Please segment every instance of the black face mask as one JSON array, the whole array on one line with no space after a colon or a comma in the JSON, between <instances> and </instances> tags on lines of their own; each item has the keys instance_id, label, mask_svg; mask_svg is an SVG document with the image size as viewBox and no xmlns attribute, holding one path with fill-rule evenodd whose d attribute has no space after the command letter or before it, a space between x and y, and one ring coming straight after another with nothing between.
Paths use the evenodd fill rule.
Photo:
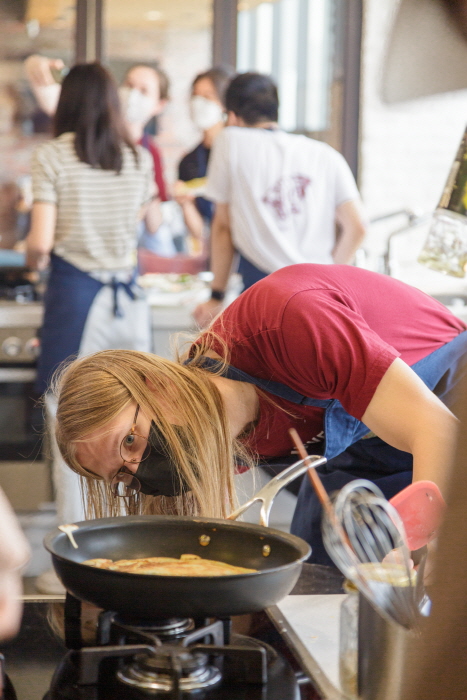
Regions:
<instances>
[{"instance_id":1,"label":"black face mask","mask_svg":"<svg viewBox=\"0 0 467 700\"><path fill-rule=\"evenodd\" d=\"M180 474L176 465L169 455L166 439L152 421L148 439L151 446L151 451L148 457L139 466L135 474L141 485L140 491L144 494L155 496L178 496L189 490L188 485Z\"/></svg>"}]
</instances>

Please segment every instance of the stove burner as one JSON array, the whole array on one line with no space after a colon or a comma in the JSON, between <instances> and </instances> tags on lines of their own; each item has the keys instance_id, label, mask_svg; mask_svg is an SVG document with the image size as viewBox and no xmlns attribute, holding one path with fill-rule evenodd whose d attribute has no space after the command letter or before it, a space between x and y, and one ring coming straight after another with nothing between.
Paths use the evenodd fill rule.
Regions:
<instances>
[{"instance_id":1,"label":"stove burner","mask_svg":"<svg viewBox=\"0 0 467 700\"><path fill-rule=\"evenodd\" d=\"M183 647L167 645L154 649L154 654L142 654L135 657L134 661L123 669L117 672L117 677L125 684L145 690L169 692L175 690L186 692L211 687L220 682L222 675L218 668L208 665L208 655L203 653L191 653Z\"/></svg>"},{"instance_id":2,"label":"stove burner","mask_svg":"<svg viewBox=\"0 0 467 700\"><path fill-rule=\"evenodd\" d=\"M119 615L111 615L111 622L115 625L120 626L124 629L128 630L132 630L138 634L145 633L158 637L161 641L177 639L183 637L194 628L194 620L187 618L172 618L165 620L158 621L132 620L128 621Z\"/></svg>"},{"instance_id":3,"label":"stove burner","mask_svg":"<svg viewBox=\"0 0 467 700\"><path fill-rule=\"evenodd\" d=\"M36 300L36 295L33 284L20 284L13 286L0 285L0 299L15 301L21 303L31 302Z\"/></svg>"},{"instance_id":4,"label":"stove burner","mask_svg":"<svg viewBox=\"0 0 467 700\"><path fill-rule=\"evenodd\" d=\"M293 670L285 659L268 645L255 639L231 633L230 619L220 620L173 618L165 620L136 620L104 610L99 617L97 646L91 647L84 646L78 637L70 633L80 615L81 603L69 595L65 608L65 628L68 620L68 638L73 644L54 675L50 691L43 700L146 700L157 697L166 700L196 700L230 700L242 698L252 700L299 700L300 692Z\"/></svg>"}]
</instances>

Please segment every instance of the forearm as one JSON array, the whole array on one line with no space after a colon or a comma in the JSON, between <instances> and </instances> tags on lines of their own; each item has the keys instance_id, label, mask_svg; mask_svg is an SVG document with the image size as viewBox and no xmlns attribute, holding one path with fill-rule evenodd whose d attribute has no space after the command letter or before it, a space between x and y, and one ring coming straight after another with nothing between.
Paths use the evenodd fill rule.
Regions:
<instances>
[{"instance_id":1,"label":"forearm","mask_svg":"<svg viewBox=\"0 0 467 700\"><path fill-rule=\"evenodd\" d=\"M182 206L185 224L190 234L197 239L202 239L204 232L204 222L202 217L193 201L186 201Z\"/></svg>"},{"instance_id":2,"label":"forearm","mask_svg":"<svg viewBox=\"0 0 467 700\"><path fill-rule=\"evenodd\" d=\"M33 204L31 222L31 228L26 239L26 258L27 266L33 269L43 269L47 266L49 259L49 255L53 248L56 217L56 208L54 204L45 202L38 202Z\"/></svg>"},{"instance_id":3,"label":"forearm","mask_svg":"<svg viewBox=\"0 0 467 700\"><path fill-rule=\"evenodd\" d=\"M413 480L427 480L434 481L445 495L457 439L458 421L445 405L438 399L402 360L396 359L383 377L362 418L362 422L366 425L379 437L392 446L413 455Z\"/></svg>"},{"instance_id":4,"label":"forearm","mask_svg":"<svg viewBox=\"0 0 467 700\"><path fill-rule=\"evenodd\" d=\"M365 236L365 227L362 225L343 230L340 235L332 253L333 260L335 264L351 264L355 257L356 252L362 243Z\"/></svg>"},{"instance_id":5,"label":"forearm","mask_svg":"<svg viewBox=\"0 0 467 700\"><path fill-rule=\"evenodd\" d=\"M439 412L435 420L430 420L427 416L425 435L418 436L411 449L413 456L413 481L427 480L435 482L446 499L459 431L459 422L446 408L446 413L442 416Z\"/></svg>"},{"instance_id":6,"label":"forearm","mask_svg":"<svg viewBox=\"0 0 467 700\"><path fill-rule=\"evenodd\" d=\"M366 234L368 223L366 214L361 201L358 199L347 201L341 204L336 210L336 221L339 231L332 255L334 263L339 264L350 264L354 259L356 251L361 245Z\"/></svg>"},{"instance_id":7,"label":"forearm","mask_svg":"<svg viewBox=\"0 0 467 700\"><path fill-rule=\"evenodd\" d=\"M232 241L230 227L229 209L227 204L217 204L212 226L211 239L211 270L213 274L213 279L211 287L213 293L218 292L211 299L197 306L192 314L200 327L206 326L222 309L224 293L227 287L235 252Z\"/></svg>"},{"instance_id":8,"label":"forearm","mask_svg":"<svg viewBox=\"0 0 467 700\"><path fill-rule=\"evenodd\" d=\"M143 217L145 224L146 228L150 234L155 234L160 226L162 222L162 213L159 199L153 199L147 206L143 213Z\"/></svg>"},{"instance_id":9,"label":"forearm","mask_svg":"<svg viewBox=\"0 0 467 700\"><path fill-rule=\"evenodd\" d=\"M226 290L231 271L235 250L233 246L231 235L230 228L227 224L218 224L213 226L211 237L211 270L213 274L212 289L222 291Z\"/></svg>"},{"instance_id":10,"label":"forearm","mask_svg":"<svg viewBox=\"0 0 467 700\"><path fill-rule=\"evenodd\" d=\"M54 115L57 107L61 91L61 87L54 79L51 71L52 67L60 71L64 66L62 59L51 59L38 55L32 55L27 58L24 64L27 77L34 94L41 109L50 116Z\"/></svg>"}]
</instances>

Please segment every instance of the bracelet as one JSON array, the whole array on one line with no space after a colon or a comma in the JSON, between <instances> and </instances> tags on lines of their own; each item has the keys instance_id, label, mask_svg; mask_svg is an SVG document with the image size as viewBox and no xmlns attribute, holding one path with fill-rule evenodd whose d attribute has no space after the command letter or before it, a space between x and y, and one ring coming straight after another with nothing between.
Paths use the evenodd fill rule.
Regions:
<instances>
[{"instance_id":1,"label":"bracelet","mask_svg":"<svg viewBox=\"0 0 467 700\"><path fill-rule=\"evenodd\" d=\"M213 289L212 291L211 289L211 300L215 300L220 302L224 300L225 296L225 292L223 291Z\"/></svg>"}]
</instances>

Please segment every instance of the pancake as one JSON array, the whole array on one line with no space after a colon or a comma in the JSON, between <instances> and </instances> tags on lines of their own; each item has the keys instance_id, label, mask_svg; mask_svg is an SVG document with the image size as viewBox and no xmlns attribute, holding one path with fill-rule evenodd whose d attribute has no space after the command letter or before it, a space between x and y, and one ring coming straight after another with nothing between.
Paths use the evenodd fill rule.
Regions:
<instances>
[{"instance_id":1,"label":"pancake","mask_svg":"<svg viewBox=\"0 0 467 700\"><path fill-rule=\"evenodd\" d=\"M125 559L114 561L107 559L90 559L81 563L99 568L128 573L155 575L178 576L220 576L253 573L257 570L231 565L220 561L205 559L193 554L183 554L179 559L167 557L153 557L137 559Z\"/></svg>"}]
</instances>

